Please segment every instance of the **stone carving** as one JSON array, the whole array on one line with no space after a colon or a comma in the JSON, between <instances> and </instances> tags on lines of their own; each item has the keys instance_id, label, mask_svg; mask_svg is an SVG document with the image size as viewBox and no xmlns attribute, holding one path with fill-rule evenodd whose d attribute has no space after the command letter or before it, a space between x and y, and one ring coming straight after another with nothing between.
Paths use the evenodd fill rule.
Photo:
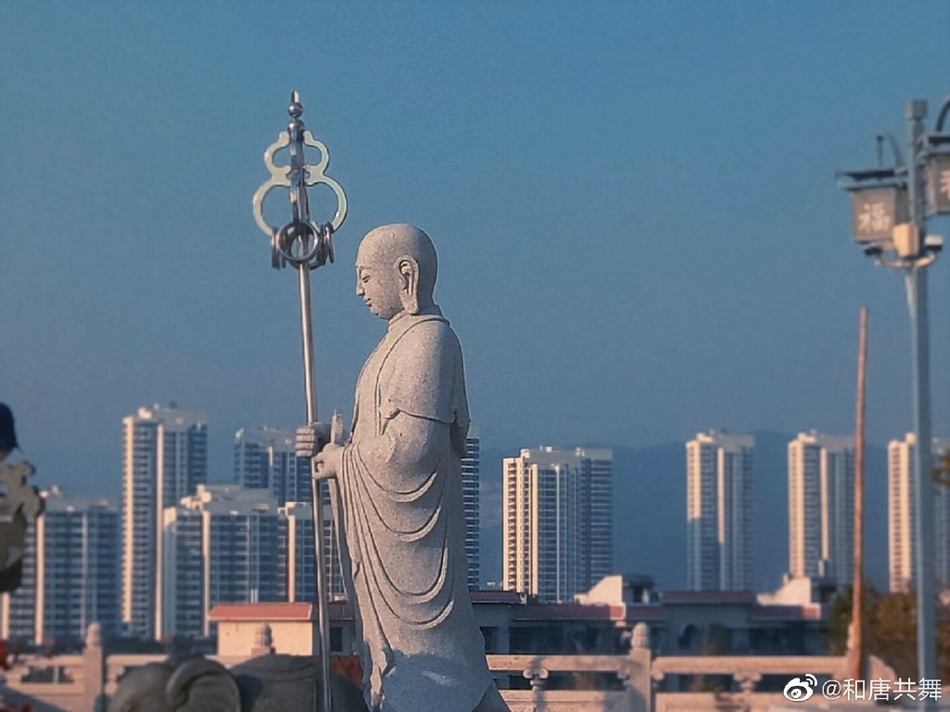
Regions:
<instances>
[{"instance_id":1,"label":"stone carving","mask_svg":"<svg viewBox=\"0 0 950 712\"><path fill-rule=\"evenodd\" d=\"M321 674L318 658L277 654L260 655L230 669L240 691L242 712L313 712L321 708L319 680ZM331 674L331 697L333 709L339 712L367 712L360 689L348 679L336 674Z\"/></svg>"},{"instance_id":2,"label":"stone carving","mask_svg":"<svg viewBox=\"0 0 950 712\"><path fill-rule=\"evenodd\" d=\"M120 679L116 691L109 704L108 712L242 712L239 690L236 681L225 667L216 661L198 657L175 658L171 657L165 661L146 664L129 672Z\"/></svg>"},{"instance_id":3,"label":"stone carving","mask_svg":"<svg viewBox=\"0 0 950 712\"><path fill-rule=\"evenodd\" d=\"M643 622L639 622L633 627L631 642L631 649L635 650L650 649L651 641L649 626Z\"/></svg>"},{"instance_id":4,"label":"stone carving","mask_svg":"<svg viewBox=\"0 0 950 712\"><path fill-rule=\"evenodd\" d=\"M414 226L400 224L377 227L364 237L357 254L357 292L373 314L388 322L387 332L365 362L357 383L352 432L347 444L327 443L316 456L321 477L329 478L339 505L348 578L357 607L363 645L364 695L372 712L398 712L437 709L443 712L491 712L508 709L494 685L485 661L484 640L476 623L467 588L460 468L469 422L461 348L455 334L433 299L437 270L437 255L428 235ZM298 454L311 455L326 440L325 427L317 425L298 432Z\"/></svg>"},{"instance_id":5,"label":"stone carving","mask_svg":"<svg viewBox=\"0 0 950 712\"><path fill-rule=\"evenodd\" d=\"M272 628L267 622L263 622L259 627L256 633L255 640L255 644L252 649L252 655L258 655L270 653L274 653L275 649L273 643Z\"/></svg>"},{"instance_id":6,"label":"stone carving","mask_svg":"<svg viewBox=\"0 0 950 712\"><path fill-rule=\"evenodd\" d=\"M29 462L6 463L9 454L18 447L12 411L6 404L0 403L0 591L13 591L19 587L22 575L22 561L25 550L26 528L42 513L44 504L37 488L27 484L27 480L36 470Z\"/></svg>"},{"instance_id":7,"label":"stone carving","mask_svg":"<svg viewBox=\"0 0 950 712\"><path fill-rule=\"evenodd\" d=\"M119 680L107 712L320 712L319 661L310 657L275 654L271 653L252 658L229 670L216 661L199 657L171 656L165 661L146 664L129 672ZM367 712L359 690L350 680L335 674L331 678L332 708L338 712Z\"/></svg>"}]
</instances>

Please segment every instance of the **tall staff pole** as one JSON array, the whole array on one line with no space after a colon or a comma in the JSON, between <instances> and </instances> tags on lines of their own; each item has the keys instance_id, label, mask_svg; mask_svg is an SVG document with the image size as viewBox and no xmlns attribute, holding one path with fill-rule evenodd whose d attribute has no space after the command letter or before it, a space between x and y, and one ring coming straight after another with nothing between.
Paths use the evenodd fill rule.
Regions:
<instances>
[{"instance_id":1,"label":"tall staff pole","mask_svg":"<svg viewBox=\"0 0 950 712\"><path fill-rule=\"evenodd\" d=\"M310 276L311 271L333 260L332 236L345 219L347 211L346 197L341 185L324 173L330 161L326 145L314 138L301 119L303 109L298 92L293 91L288 109L291 119L287 130L280 133L276 142L265 151L264 161L271 175L255 194L252 201L255 218L259 226L271 239L272 266L279 270L289 263L297 269L298 275L304 374L304 388L308 423L318 423L317 394L314 363ZM316 459L310 459L316 589L321 667L321 709L330 712L332 705L330 690L328 597L327 570L324 554L323 480L318 478ZM279 228L269 225L263 217L263 202L268 192L277 185L288 188L293 220ZM319 224L310 217L307 187L323 183L337 195L337 211L329 223ZM272 160L275 152L284 148L289 148L290 162L288 166L276 166ZM319 164L307 164L305 160L305 146L314 147L321 153Z\"/></svg>"}]
</instances>

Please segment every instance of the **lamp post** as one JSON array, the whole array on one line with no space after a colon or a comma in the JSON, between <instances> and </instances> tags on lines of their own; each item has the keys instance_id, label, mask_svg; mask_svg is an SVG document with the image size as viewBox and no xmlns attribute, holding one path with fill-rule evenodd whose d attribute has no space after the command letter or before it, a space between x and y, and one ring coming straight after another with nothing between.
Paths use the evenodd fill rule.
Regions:
<instances>
[{"instance_id":1,"label":"lamp post","mask_svg":"<svg viewBox=\"0 0 950 712\"><path fill-rule=\"evenodd\" d=\"M894 166L839 172L840 186L852 194L853 237L878 264L904 271L911 328L911 383L913 422L916 443L914 451L913 503L916 514L914 535L917 600L917 655L920 680L936 680L935 560L932 458L931 409L929 399L929 338L927 296L927 267L933 263L942 247L942 238L926 234L927 216L950 211L950 136L941 132L950 107L950 99L942 106L935 133L927 133L924 124L926 101L913 100L906 106L909 125L908 164L904 165L897 142L888 134L878 136L878 162L883 164L881 147L885 137L889 139L894 156ZM934 710L936 700L929 696L919 701L921 710Z\"/></svg>"}]
</instances>

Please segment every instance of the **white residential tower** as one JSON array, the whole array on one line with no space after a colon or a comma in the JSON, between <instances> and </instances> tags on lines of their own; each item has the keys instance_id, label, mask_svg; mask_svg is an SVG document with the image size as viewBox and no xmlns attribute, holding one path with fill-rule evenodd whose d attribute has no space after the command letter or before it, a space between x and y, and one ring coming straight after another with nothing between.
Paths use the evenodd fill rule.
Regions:
<instances>
[{"instance_id":1,"label":"white residential tower","mask_svg":"<svg viewBox=\"0 0 950 712\"><path fill-rule=\"evenodd\" d=\"M176 506L182 498L194 493L198 485L207 481L207 428L205 415L199 412L182 410L174 402L167 406L141 407L138 412L123 419L124 443L124 458L121 511L122 521L121 551L122 579L121 619L125 630L130 636L152 639L159 635L156 625L162 570L161 532L164 508Z\"/></svg>"},{"instance_id":2,"label":"white residential tower","mask_svg":"<svg viewBox=\"0 0 950 712\"><path fill-rule=\"evenodd\" d=\"M575 594L588 590L597 581L610 572L612 557L612 501L610 496L612 475L612 452L608 449L577 448L572 450L549 447L523 449L519 457L505 458L503 462L503 588L535 595L542 601L572 601Z\"/></svg>"},{"instance_id":3,"label":"white residential tower","mask_svg":"<svg viewBox=\"0 0 950 712\"><path fill-rule=\"evenodd\" d=\"M748 435L736 435L715 431L699 434L686 444L687 466L687 543L688 589L693 590L752 590L754 581L753 528L754 437Z\"/></svg>"},{"instance_id":4,"label":"white residential tower","mask_svg":"<svg viewBox=\"0 0 950 712\"><path fill-rule=\"evenodd\" d=\"M789 526L789 572L794 577L825 577L840 585L850 583L853 577L854 459L854 440L852 436L838 437L821 435L813 431L809 433L800 433L788 446Z\"/></svg>"},{"instance_id":5,"label":"white residential tower","mask_svg":"<svg viewBox=\"0 0 950 712\"><path fill-rule=\"evenodd\" d=\"M917 573L915 525L916 521L913 479L915 475L914 460L916 436L908 432L903 440L892 440L888 445L888 550L890 591L902 592L913 588ZM933 521L935 580L938 591L950 588L950 486L946 473L942 473L932 485L934 513ZM932 442L934 467L939 466L943 456L950 452L950 440L934 438Z\"/></svg>"}]
</instances>

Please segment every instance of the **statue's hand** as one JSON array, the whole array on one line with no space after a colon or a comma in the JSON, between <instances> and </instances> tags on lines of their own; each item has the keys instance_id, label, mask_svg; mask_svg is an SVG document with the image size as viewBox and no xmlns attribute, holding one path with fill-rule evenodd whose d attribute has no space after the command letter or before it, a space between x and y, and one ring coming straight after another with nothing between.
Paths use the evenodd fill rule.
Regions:
<instances>
[{"instance_id":1,"label":"statue's hand","mask_svg":"<svg viewBox=\"0 0 950 712\"><path fill-rule=\"evenodd\" d=\"M295 452L298 457L312 458L316 456L325 445L330 442L331 430L330 425L319 422L315 422L308 425L299 427L296 432L295 447Z\"/></svg>"},{"instance_id":2,"label":"statue's hand","mask_svg":"<svg viewBox=\"0 0 950 712\"><path fill-rule=\"evenodd\" d=\"M317 470L317 478L322 479L326 479L337 477L341 468L344 446L333 443L328 443L323 448L316 456Z\"/></svg>"}]
</instances>

